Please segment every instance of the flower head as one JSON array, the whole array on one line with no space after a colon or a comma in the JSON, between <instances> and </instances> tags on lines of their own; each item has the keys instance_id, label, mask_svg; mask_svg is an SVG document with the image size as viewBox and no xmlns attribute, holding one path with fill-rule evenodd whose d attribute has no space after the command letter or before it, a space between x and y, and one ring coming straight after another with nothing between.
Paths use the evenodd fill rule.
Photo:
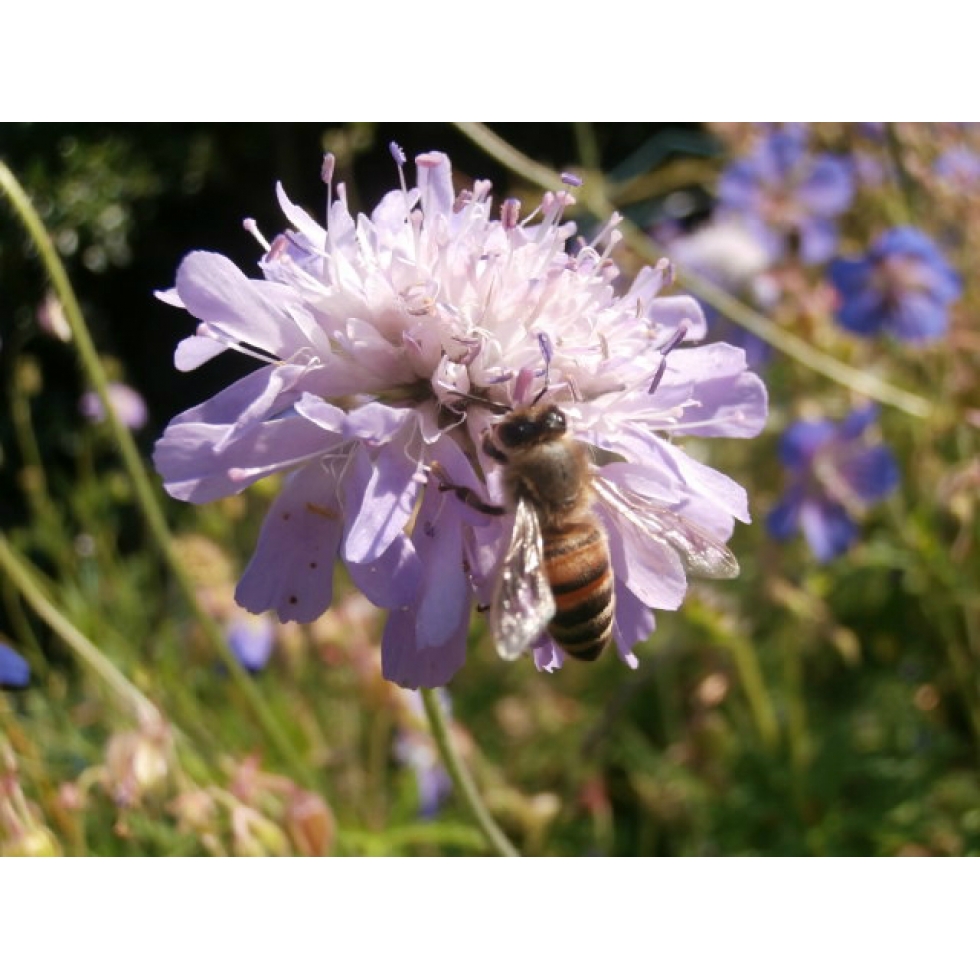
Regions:
<instances>
[{"instance_id":1,"label":"flower head","mask_svg":"<svg viewBox=\"0 0 980 980\"><path fill-rule=\"evenodd\" d=\"M177 368L188 371L228 348L254 355L264 365L213 398L173 419L156 448L154 460L170 494L198 504L236 493L272 472L288 474L236 591L237 602L253 613L274 609L282 620L311 621L331 604L333 562L343 560L354 583L377 605L390 610L382 644L383 674L403 686L442 686L463 663L472 604L488 601L510 534L511 519L483 513L466 498L503 503L502 464L486 452L483 438L505 411L543 398L562 407L572 437L602 452L606 479L679 512L717 538L728 539L735 519L749 520L745 493L737 484L684 453L674 436L756 435L766 416L765 386L746 370L744 353L721 343L686 349L678 343L704 338L704 316L692 298L658 296L671 277L667 263L642 270L626 294L617 298L611 284L619 273L608 254L618 239L615 218L572 255L566 250L575 228L562 218L572 199L567 190L549 194L523 219L518 201L505 200L495 218L486 180L455 193L448 157L435 151L416 157L417 186L408 187L397 151L401 187L386 194L371 215L349 213L343 185L333 186L329 157L323 171L329 188L326 228L277 191L292 229L269 243L247 222L264 247L260 279L249 279L221 255L196 251L184 259L165 300L190 312L201 324L176 350ZM631 647L654 628L648 607L678 608L686 588L684 569L668 543L640 541L619 516L596 504L608 529L618 598L614 634L622 657L632 663ZM537 665L550 669L561 664L562 651L544 638L535 649Z\"/></svg>"},{"instance_id":2,"label":"flower head","mask_svg":"<svg viewBox=\"0 0 980 980\"><path fill-rule=\"evenodd\" d=\"M805 128L788 127L764 134L751 154L734 161L722 174L718 189L720 213L739 215L751 228L773 261L779 261L787 255L791 241L797 243L800 259L807 264L816 264L831 259L837 247L836 217L849 207L854 193L854 176L845 159L829 154L808 153Z\"/></svg>"},{"instance_id":3,"label":"flower head","mask_svg":"<svg viewBox=\"0 0 980 980\"><path fill-rule=\"evenodd\" d=\"M838 424L825 419L798 421L785 431L780 442L780 458L789 475L788 486L779 503L768 516L767 523L770 533L779 540L786 540L801 530L817 561L826 562L840 555L852 545L858 534L856 520L868 505L883 499L897 487L899 476L897 464L890 450L883 445L869 445L864 433L877 416L877 407L869 406L854 411Z\"/></svg>"},{"instance_id":4,"label":"flower head","mask_svg":"<svg viewBox=\"0 0 980 980\"><path fill-rule=\"evenodd\" d=\"M865 257L854 260L837 260L830 266L829 275L841 298L837 318L846 329L865 336L886 332L910 344L926 343L944 334L948 326L949 306L961 293L961 281L929 237L914 227L898 227L885 232L873 244Z\"/></svg>"}]
</instances>

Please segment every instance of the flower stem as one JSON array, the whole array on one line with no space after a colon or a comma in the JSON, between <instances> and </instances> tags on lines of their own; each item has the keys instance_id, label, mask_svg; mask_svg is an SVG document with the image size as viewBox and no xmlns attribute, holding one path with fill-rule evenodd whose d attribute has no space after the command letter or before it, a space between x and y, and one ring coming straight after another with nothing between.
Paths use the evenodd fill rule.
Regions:
<instances>
[{"instance_id":1,"label":"flower stem","mask_svg":"<svg viewBox=\"0 0 980 980\"><path fill-rule=\"evenodd\" d=\"M789 357L840 385L883 404L887 404L915 417L929 417L934 407L927 399L899 388L875 376L851 367L814 347L705 279L688 270L678 273L678 281L725 316ZM456 123L457 128L488 154L524 178L548 190L554 190L561 185L560 174L528 158L481 123ZM625 217L618 228L631 248L647 261L656 262L662 257L648 236ZM591 213L601 220L607 220L614 210L602 187L587 183L577 193Z\"/></svg>"},{"instance_id":2,"label":"flower stem","mask_svg":"<svg viewBox=\"0 0 980 980\"><path fill-rule=\"evenodd\" d=\"M172 541L164 514L147 474L134 439L115 411L108 390L108 380L65 269L44 225L26 192L4 162L0 159L0 189L5 194L36 248L65 314L84 374L103 405L107 422L134 490L137 501L151 535L172 573L180 591L207 638L227 667L231 676L269 740L296 777L307 786L314 782L311 771L289 740L248 674L235 658L219 628L200 603L192 580L183 566Z\"/></svg>"},{"instance_id":3,"label":"flower stem","mask_svg":"<svg viewBox=\"0 0 980 980\"><path fill-rule=\"evenodd\" d=\"M424 707L431 731L439 753L457 792L462 798L479 828L492 848L499 856L519 857L517 850L500 829L485 806L470 773L455 747L444 710L435 690L422 688L421 693Z\"/></svg>"},{"instance_id":4,"label":"flower stem","mask_svg":"<svg viewBox=\"0 0 980 980\"><path fill-rule=\"evenodd\" d=\"M67 645L86 666L93 670L135 716L140 723L151 723L160 719L159 711L119 670L104 654L63 615L45 594L26 563L10 547L5 536L0 532L0 566L11 583L17 588L34 611Z\"/></svg>"}]
</instances>

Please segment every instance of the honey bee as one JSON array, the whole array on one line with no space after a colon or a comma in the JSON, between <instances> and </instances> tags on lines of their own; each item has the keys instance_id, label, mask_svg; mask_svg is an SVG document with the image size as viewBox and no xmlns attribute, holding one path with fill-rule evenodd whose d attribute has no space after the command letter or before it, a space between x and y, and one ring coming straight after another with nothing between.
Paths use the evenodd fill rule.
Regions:
<instances>
[{"instance_id":1,"label":"honey bee","mask_svg":"<svg viewBox=\"0 0 980 980\"><path fill-rule=\"evenodd\" d=\"M597 498L624 518L639 532L664 542L675 550L689 572L712 578L736 577L740 566L729 549L699 526L680 515L606 479L592 464L587 447L568 435L566 415L555 404L535 404L510 411L486 434L484 451L503 466L505 492L515 519L512 534L502 561L489 614L490 627L500 657L514 661L546 630L567 655L586 661L595 660L606 647L612 633L615 609L614 580L606 531L592 504ZM499 514L502 509L484 504L480 509Z\"/></svg>"}]
</instances>

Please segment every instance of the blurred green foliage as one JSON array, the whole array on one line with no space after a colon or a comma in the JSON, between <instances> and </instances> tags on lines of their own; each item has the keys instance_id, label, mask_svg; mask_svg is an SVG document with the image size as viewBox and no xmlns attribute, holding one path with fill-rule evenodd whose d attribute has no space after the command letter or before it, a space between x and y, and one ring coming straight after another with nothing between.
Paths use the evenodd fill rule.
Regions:
<instances>
[{"instance_id":1,"label":"blurred green foliage","mask_svg":"<svg viewBox=\"0 0 980 980\"><path fill-rule=\"evenodd\" d=\"M736 582L694 586L681 612L658 614L657 630L631 673L613 656L539 676L529 661L502 664L475 616L469 660L450 688L456 735L493 814L523 852L553 855L959 855L980 853L980 542L977 530L980 345L972 322L980 300L970 259L980 235L980 195L938 182L930 164L947 145L977 136L939 127L896 126L891 143L871 144L849 127L824 126L814 136L828 150L879 152L886 178L861 192L844 222L846 245L858 249L890 222L912 220L943 242L967 286L947 339L923 351L852 337L834 326L818 273L799 270L774 319L826 352L928 399L934 410L925 420L885 408L879 426L901 463L901 490L865 516L860 543L844 556L821 567L799 541L783 546L768 539L762 519L782 491L777 436L802 411L842 417L855 399L799 363L777 356L764 369L772 400L770 427L757 440L710 446L710 462L747 487L755 522L732 538L743 572ZM143 525L107 428L82 421L76 403L84 387L70 347L39 329L37 312L46 291L34 254L8 208L0 214L0 372L6 404L0 419L1 530L48 600L159 710L159 718L138 717L57 635L10 576L0 577L0 636L29 659L34 678L28 690L0 692L0 850L6 853L123 854L483 854L484 840L451 798L432 820L418 816L419 784L395 748L405 736L431 749L417 706L381 679L377 645L383 621L338 575L338 600L318 624L277 627L274 656L255 680L259 693L315 779L307 786L290 774L179 597ZM171 369L172 347L191 326L150 296L169 283L181 254L199 246L226 252L247 268L256 257L239 223L247 215L276 231L275 178L312 211L319 207L318 153L332 148L355 201L367 207L391 181L386 142L395 137L411 151L446 148L460 172L492 178L499 190L520 194L528 187L448 127L378 126L3 127L0 152L30 192L65 260L111 372L145 393L152 419L139 438L147 451L170 414L200 400L248 364L210 366L190 378ZM704 216L720 169L752 138L750 129L556 126L499 128L528 155L561 169L584 162L625 212L645 227ZM275 488L266 482L233 499L198 508L166 501L175 540L209 613L223 626L236 616L232 593Z\"/></svg>"}]
</instances>

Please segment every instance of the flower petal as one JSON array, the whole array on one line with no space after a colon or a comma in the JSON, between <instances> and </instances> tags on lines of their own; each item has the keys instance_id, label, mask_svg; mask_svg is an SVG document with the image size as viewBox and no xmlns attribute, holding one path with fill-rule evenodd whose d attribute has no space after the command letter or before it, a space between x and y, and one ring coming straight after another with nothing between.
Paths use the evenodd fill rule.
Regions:
<instances>
[{"instance_id":1,"label":"flower petal","mask_svg":"<svg viewBox=\"0 0 980 980\"><path fill-rule=\"evenodd\" d=\"M191 371L229 349L226 343L203 335L194 335L179 342L174 355L174 364L178 371L185 372Z\"/></svg>"},{"instance_id":2,"label":"flower petal","mask_svg":"<svg viewBox=\"0 0 980 980\"><path fill-rule=\"evenodd\" d=\"M392 609L406 606L416 601L423 569L412 541L402 534L395 537L386 551L373 561L358 563L346 561L346 567L353 583L372 603L381 608Z\"/></svg>"},{"instance_id":3,"label":"flower petal","mask_svg":"<svg viewBox=\"0 0 980 980\"><path fill-rule=\"evenodd\" d=\"M658 447L660 453L672 462L686 487L689 496L700 496L715 503L721 509L743 523L750 523L746 490L722 473L706 465L695 460L678 447L661 441Z\"/></svg>"},{"instance_id":4,"label":"flower petal","mask_svg":"<svg viewBox=\"0 0 980 980\"><path fill-rule=\"evenodd\" d=\"M607 529L614 574L645 606L663 609L675 609L680 606L687 588L687 583L681 559L670 545L638 533L634 525L600 501L595 506Z\"/></svg>"},{"instance_id":5,"label":"flower petal","mask_svg":"<svg viewBox=\"0 0 980 980\"><path fill-rule=\"evenodd\" d=\"M879 445L867 448L841 462L837 468L838 473L848 486L852 493L865 503L875 502L888 496L899 484L899 470L895 457L887 447Z\"/></svg>"},{"instance_id":6,"label":"flower petal","mask_svg":"<svg viewBox=\"0 0 980 980\"><path fill-rule=\"evenodd\" d=\"M462 524L457 507L450 503L436 521L436 506L427 502L434 499L438 491L431 488L427 491L417 521L416 532L413 536L423 569L416 624L416 643L421 648L442 646L469 617L470 604L468 583L462 561Z\"/></svg>"},{"instance_id":7,"label":"flower petal","mask_svg":"<svg viewBox=\"0 0 980 980\"><path fill-rule=\"evenodd\" d=\"M798 532L800 525L800 510L803 500L803 494L799 489L793 488L782 498L767 516L766 521L767 529L772 537L780 541L785 541L792 537Z\"/></svg>"},{"instance_id":8,"label":"flower petal","mask_svg":"<svg viewBox=\"0 0 980 980\"><path fill-rule=\"evenodd\" d=\"M416 645L416 616L413 609L404 608L391 611L382 638L382 671L385 678L404 687L413 688L423 687L430 688L444 686L464 663L466 654L466 643L468 631L466 622L444 643L435 647L420 647Z\"/></svg>"},{"instance_id":9,"label":"flower petal","mask_svg":"<svg viewBox=\"0 0 980 980\"><path fill-rule=\"evenodd\" d=\"M287 469L329 453L340 442L305 419L295 416L255 425L230 443L226 441L227 427L200 423L170 424L156 445L153 454L154 465L163 478L165 488L172 497L193 503L205 503L238 493L264 476ZM214 446L222 442L222 451L217 453Z\"/></svg>"},{"instance_id":10,"label":"flower petal","mask_svg":"<svg viewBox=\"0 0 980 980\"><path fill-rule=\"evenodd\" d=\"M838 215L849 207L854 195L854 178L852 168L842 159L825 154L814 157L812 166L808 174L799 184L796 189L797 198L811 214L829 217Z\"/></svg>"},{"instance_id":11,"label":"flower petal","mask_svg":"<svg viewBox=\"0 0 980 980\"><path fill-rule=\"evenodd\" d=\"M19 654L6 644L0 643L0 688L18 689L27 687L30 681L30 669L26 660Z\"/></svg>"},{"instance_id":12,"label":"flower petal","mask_svg":"<svg viewBox=\"0 0 980 980\"><path fill-rule=\"evenodd\" d=\"M421 198L421 205L427 221L438 214L447 216L451 215L455 196L452 183L452 173L449 159L446 154L438 151L432 151L418 155L415 159L417 170L417 183Z\"/></svg>"},{"instance_id":13,"label":"flower petal","mask_svg":"<svg viewBox=\"0 0 980 980\"><path fill-rule=\"evenodd\" d=\"M333 570L342 535L341 513L334 470L315 461L292 474L272 506L263 524L256 549L238 585L235 596L237 602L248 611L256 614L273 609L282 621L311 622L322 614L332 602Z\"/></svg>"},{"instance_id":14,"label":"flower petal","mask_svg":"<svg viewBox=\"0 0 980 980\"><path fill-rule=\"evenodd\" d=\"M827 501L810 498L804 501L800 507L799 516L803 533L812 552L819 562L824 563L844 553L857 537L857 528L841 505Z\"/></svg>"},{"instance_id":15,"label":"flower petal","mask_svg":"<svg viewBox=\"0 0 980 980\"><path fill-rule=\"evenodd\" d=\"M532 656L537 670L552 673L563 666L566 654L547 633L543 633L532 645Z\"/></svg>"},{"instance_id":16,"label":"flower petal","mask_svg":"<svg viewBox=\"0 0 980 980\"><path fill-rule=\"evenodd\" d=\"M835 429L833 423L827 420L802 420L794 423L782 433L779 446L779 457L782 464L790 470L801 471L809 466L816 452L833 438Z\"/></svg>"},{"instance_id":17,"label":"flower petal","mask_svg":"<svg viewBox=\"0 0 980 980\"><path fill-rule=\"evenodd\" d=\"M311 342L293 317L300 311L295 293L282 285L261 280L249 280L229 259L217 253L191 252L183 261L178 270L176 287L181 300L189 311L200 320L222 327L237 340L282 358L287 358Z\"/></svg>"},{"instance_id":18,"label":"flower petal","mask_svg":"<svg viewBox=\"0 0 980 980\"><path fill-rule=\"evenodd\" d=\"M613 627L613 637L620 659L634 670L638 667L638 660L632 651L635 645L647 639L655 629L655 618L653 613L622 581L616 581L616 609Z\"/></svg>"},{"instance_id":19,"label":"flower petal","mask_svg":"<svg viewBox=\"0 0 980 980\"><path fill-rule=\"evenodd\" d=\"M388 548L396 536L402 532L414 510L422 482L421 439L414 424L404 426L398 435L383 447L365 471L361 465L354 482L346 481L344 498L348 521L344 542L344 558L356 563L372 562ZM362 452L357 458L367 459Z\"/></svg>"},{"instance_id":20,"label":"flower petal","mask_svg":"<svg viewBox=\"0 0 980 980\"><path fill-rule=\"evenodd\" d=\"M326 230L310 217L307 212L290 201L281 183L276 182L276 195L283 212L297 230L317 249L322 251L326 244Z\"/></svg>"},{"instance_id":21,"label":"flower petal","mask_svg":"<svg viewBox=\"0 0 980 980\"><path fill-rule=\"evenodd\" d=\"M264 668L273 651L275 632L272 621L267 616L255 616L240 614L233 617L224 630L230 647L239 663L247 670L254 673Z\"/></svg>"},{"instance_id":22,"label":"flower petal","mask_svg":"<svg viewBox=\"0 0 980 980\"><path fill-rule=\"evenodd\" d=\"M928 342L944 334L947 329L949 318L947 307L928 295L915 293L903 296L896 309L888 316L887 327L897 338L911 344Z\"/></svg>"}]
</instances>

